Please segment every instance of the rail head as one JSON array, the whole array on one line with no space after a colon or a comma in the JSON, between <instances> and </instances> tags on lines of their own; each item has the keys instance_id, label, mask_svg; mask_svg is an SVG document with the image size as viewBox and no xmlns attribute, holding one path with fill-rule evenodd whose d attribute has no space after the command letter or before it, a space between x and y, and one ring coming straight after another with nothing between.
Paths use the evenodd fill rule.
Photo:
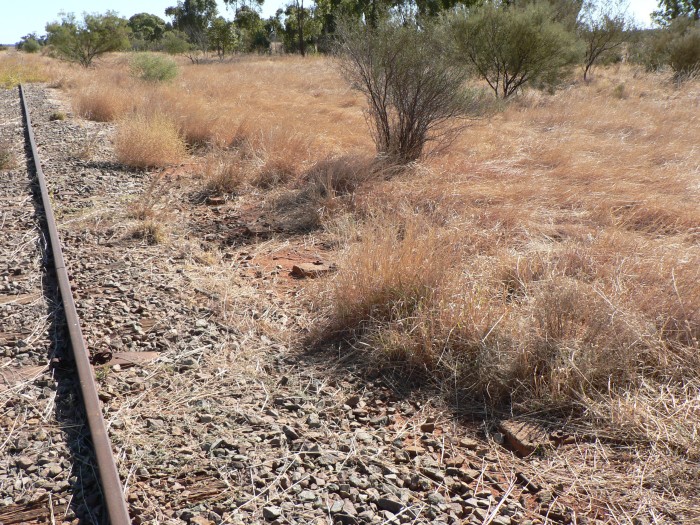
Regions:
<instances>
[{"instance_id":1,"label":"rail head","mask_svg":"<svg viewBox=\"0 0 700 525\"><path fill-rule=\"evenodd\" d=\"M69 278L64 259L58 230L50 199L46 180L43 172L30 117L24 86L20 84L19 91L29 145L40 191L59 290L66 318L70 341L87 418L96 458L103 495L111 525L130 525L131 521L107 431L100 404L94 374L82 332L75 302L72 295Z\"/></svg>"}]
</instances>

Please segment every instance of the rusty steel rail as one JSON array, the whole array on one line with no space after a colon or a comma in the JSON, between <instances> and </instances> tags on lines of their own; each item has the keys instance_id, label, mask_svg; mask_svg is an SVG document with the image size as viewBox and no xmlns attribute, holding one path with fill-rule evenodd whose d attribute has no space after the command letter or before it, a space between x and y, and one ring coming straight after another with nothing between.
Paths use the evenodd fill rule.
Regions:
<instances>
[{"instance_id":1,"label":"rusty steel rail","mask_svg":"<svg viewBox=\"0 0 700 525\"><path fill-rule=\"evenodd\" d=\"M23 86L21 84L19 89L29 142L40 189L57 279L63 305L83 400L96 457L102 489L108 515L111 525L127 525L131 523L119 476L101 409L93 371L82 333L63 255L59 236L45 178L38 153Z\"/></svg>"}]
</instances>

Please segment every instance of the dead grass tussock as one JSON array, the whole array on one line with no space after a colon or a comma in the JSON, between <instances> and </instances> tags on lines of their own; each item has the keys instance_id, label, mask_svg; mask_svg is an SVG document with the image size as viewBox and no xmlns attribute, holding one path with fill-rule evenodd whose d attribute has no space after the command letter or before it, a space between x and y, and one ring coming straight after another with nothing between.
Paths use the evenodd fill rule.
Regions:
<instances>
[{"instance_id":1,"label":"dead grass tussock","mask_svg":"<svg viewBox=\"0 0 700 525\"><path fill-rule=\"evenodd\" d=\"M312 157L313 140L309 136L296 131L277 127L269 130L261 130L248 137L243 147L246 157L253 159L258 166L256 176L252 182L256 186L262 188L269 188L287 183L298 178L303 172Z\"/></svg>"},{"instance_id":2,"label":"dead grass tussock","mask_svg":"<svg viewBox=\"0 0 700 525\"><path fill-rule=\"evenodd\" d=\"M206 155L204 167L204 178L206 191L215 194L231 194L235 193L244 185L250 182L252 174L254 168L237 154L234 152L215 150Z\"/></svg>"},{"instance_id":3,"label":"dead grass tussock","mask_svg":"<svg viewBox=\"0 0 700 525\"><path fill-rule=\"evenodd\" d=\"M131 228L129 235L130 237L136 239L141 240L147 244L152 245L164 243L167 238L167 234L163 223L159 221L151 219L140 221L140 222Z\"/></svg>"},{"instance_id":4,"label":"dead grass tussock","mask_svg":"<svg viewBox=\"0 0 700 525\"><path fill-rule=\"evenodd\" d=\"M114 144L117 157L120 162L128 166L139 168L161 167L176 164L182 161L186 154L185 146L176 126L170 119L163 115L155 115L148 117L135 115L125 118L119 122Z\"/></svg>"},{"instance_id":5,"label":"dead grass tussock","mask_svg":"<svg viewBox=\"0 0 700 525\"><path fill-rule=\"evenodd\" d=\"M421 214L426 236L447 239L422 261L425 283L431 293L421 297L420 306L403 315L400 305L413 303L409 292L396 287L377 259L388 258L403 271L415 276L414 261L393 260L403 252L396 246L384 254L376 235L352 241L344 264L325 297L333 327L363 347L377 349L371 356L396 364L407 362L438 384L453 384L466 397L510 404L529 411L537 407L577 414L581 422L595 421L595 430L698 454L693 425L673 416L680 405L689 411L695 402L685 385L700 383L697 355L700 325L697 304L700 260L697 244L700 213L691 203L700 198L693 136L699 132L700 120L687 114L698 86L673 93L673 104L666 100L669 87L655 78L625 78L626 98L618 99L610 90L588 85L552 96L532 94L489 122L471 126L449 154L428 161L419 177L396 177L356 196L375 230L385 230L379 239L394 239L393 228L371 220L371 209L395 210L397 201ZM382 296L387 311L397 315L376 315L369 299L384 289L399 291L399 296ZM457 251L457 263L431 274L446 252ZM633 412L622 410L624 398L640 403ZM656 400L643 392L659 391ZM606 112L591 111L605 104Z\"/></svg>"},{"instance_id":6,"label":"dead grass tussock","mask_svg":"<svg viewBox=\"0 0 700 525\"><path fill-rule=\"evenodd\" d=\"M133 107L134 100L127 91L117 86L105 84L95 84L80 90L74 95L73 100L74 109L78 115L89 120L100 122L110 122L119 119L128 113Z\"/></svg>"}]
</instances>

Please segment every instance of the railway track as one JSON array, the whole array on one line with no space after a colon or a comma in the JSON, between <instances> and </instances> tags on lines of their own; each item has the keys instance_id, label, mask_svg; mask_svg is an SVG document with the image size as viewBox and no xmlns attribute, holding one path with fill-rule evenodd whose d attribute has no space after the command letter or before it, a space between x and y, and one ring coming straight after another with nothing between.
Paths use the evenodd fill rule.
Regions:
<instances>
[{"instance_id":1,"label":"railway track","mask_svg":"<svg viewBox=\"0 0 700 525\"><path fill-rule=\"evenodd\" d=\"M114 126L71 118L53 121L50 114L64 110L58 94L41 85L26 88L38 145L51 186L34 190L33 164L27 160L20 102L16 91L0 91L0 147L8 146L16 161L0 175L0 524L37 523L84 524L123 523L111 515L97 472L84 410L75 410L82 394L67 347L68 337L57 278L53 278L51 236L42 229L41 193L48 193L54 205L82 331L92 358L110 359L125 353L159 357L143 366L96 366L100 398L120 475L133 523L158 525L287 524L461 523L480 524L573 523L571 501L560 502L560 491L538 472L539 459L533 464L512 458L455 422L448 411L396 395L381 379L368 380L322 354L298 355L284 339L286 316L308 324L306 314L290 299L269 289L273 274L243 276L248 265L254 266L247 248L229 248L219 267L208 262L205 256L219 253L207 236L216 220L227 226L227 209L191 203L193 181L174 178L151 191L154 175L126 170L116 163L107 139ZM153 245L133 233L144 221L133 213L148 204L152 214L161 206L177 217L165 244ZM231 302L226 316L209 290L226 291ZM86 145L99 144L88 159L82 153ZM209 273L218 280L210 288L205 278Z\"/></svg>"},{"instance_id":2,"label":"railway track","mask_svg":"<svg viewBox=\"0 0 700 525\"><path fill-rule=\"evenodd\" d=\"M0 492L4 497L0 513L0 523L61 522L77 518L80 522L119 525L131 523L101 408L90 358L82 333L49 193L43 172L24 89L19 87L19 100L14 101L4 92L4 125L2 140L10 168L2 186L2 245L0 307L2 361L0 365L0 401L3 407L3 434L0 438L5 460L0 466ZM22 134L26 140L23 149L21 145Z\"/></svg>"}]
</instances>

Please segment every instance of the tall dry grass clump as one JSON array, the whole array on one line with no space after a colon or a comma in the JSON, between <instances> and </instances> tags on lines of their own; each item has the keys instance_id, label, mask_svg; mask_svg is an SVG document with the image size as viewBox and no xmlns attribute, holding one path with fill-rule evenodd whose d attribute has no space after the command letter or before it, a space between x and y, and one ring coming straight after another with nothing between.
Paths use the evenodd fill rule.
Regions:
<instances>
[{"instance_id":1,"label":"tall dry grass clump","mask_svg":"<svg viewBox=\"0 0 700 525\"><path fill-rule=\"evenodd\" d=\"M115 152L119 161L124 165L136 168L147 168L167 166L177 164L183 161L186 155L186 147L174 122L165 115L157 114L147 116L136 114L125 117L119 122L114 141Z\"/></svg>"},{"instance_id":2,"label":"tall dry grass clump","mask_svg":"<svg viewBox=\"0 0 700 525\"><path fill-rule=\"evenodd\" d=\"M232 194L238 191L242 186L250 181L253 169L249 164L244 162L239 156L234 153L230 152L215 150L206 157L205 161L204 172L205 186L207 191L214 194Z\"/></svg>"},{"instance_id":3,"label":"tall dry grass clump","mask_svg":"<svg viewBox=\"0 0 700 525\"><path fill-rule=\"evenodd\" d=\"M431 303L443 284L448 271L455 260L449 256L450 248L447 238L438 235L418 218L401 223L384 218L360 231L362 242L350 246L345 254L342 270L331 286L332 317L334 330L343 332L371 330L373 324L400 323ZM441 251L441 257L434 256Z\"/></svg>"},{"instance_id":4,"label":"tall dry grass clump","mask_svg":"<svg viewBox=\"0 0 700 525\"><path fill-rule=\"evenodd\" d=\"M471 126L448 153L425 162L420 175L376 182L355 198L364 218L370 217L369 231L384 231L381 235L349 234L341 268L323 296L333 334L390 368L407 368L449 393L461 408L486 406L515 413L564 414L570 423L594 432L647 443L699 458L700 400L695 393L700 389L700 209L692 204L700 198L696 137L700 123L690 108L697 108L698 83L672 88L666 77L646 75L622 68L599 74L594 82L567 92L519 101L491 120ZM407 207L417 212L427 226L423 235L443 239L417 269L413 260L390 259L404 253L397 243L387 254L375 248L397 237L384 221L371 219L378 208L389 215ZM395 277L381 270L381 257L393 260L396 274L420 275L430 291L412 303L377 290L398 290ZM625 81L627 98L614 96L622 75ZM444 252L454 263L441 267ZM402 311L401 304L418 304L417 308ZM591 108L606 106L606 113L591 112ZM373 297L385 305L374 306Z\"/></svg>"},{"instance_id":5,"label":"tall dry grass clump","mask_svg":"<svg viewBox=\"0 0 700 525\"><path fill-rule=\"evenodd\" d=\"M696 253L689 264L649 289L643 288L639 279L605 272L607 242L585 251L575 246L549 247L517 256L502 248L491 256L475 256L463 248L470 237L423 221L397 224L383 218L360 230L360 241L351 243L344 254L338 275L331 281L323 297L329 313L330 333L370 351L373 367L380 361L390 368L409 369L413 375L427 379L460 399L486 402L494 407L515 406L528 410L567 411L583 416L591 405L621 396L654 383L682 391L690 383L700 386L700 360L698 354L700 254ZM689 434L673 436L676 446L699 450ZM628 420L625 432L641 432ZM645 311L654 295L654 311Z\"/></svg>"},{"instance_id":6,"label":"tall dry grass clump","mask_svg":"<svg viewBox=\"0 0 700 525\"><path fill-rule=\"evenodd\" d=\"M100 83L91 85L83 89L79 89L73 98L73 105L77 114L86 119L101 122L110 122L118 119L134 108L135 104L138 99L135 94L117 86L112 86Z\"/></svg>"}]
</instances>

